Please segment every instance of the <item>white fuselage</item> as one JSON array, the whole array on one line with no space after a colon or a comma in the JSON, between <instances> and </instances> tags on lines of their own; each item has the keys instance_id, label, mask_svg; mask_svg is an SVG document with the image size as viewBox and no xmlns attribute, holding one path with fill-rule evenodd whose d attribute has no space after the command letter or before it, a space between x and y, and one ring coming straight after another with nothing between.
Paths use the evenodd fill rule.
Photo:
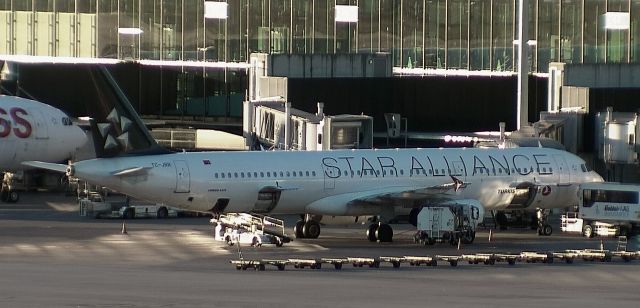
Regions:
<instances>
[{"instance_id":1,"label":"white fuselage","mask_svg":"<svg viewBox=\"0 0 640 308\"><path fill-rule=\"evenodd\" d=\"M578 183L602 181L602 177L591 171L587 171L582 159L567 152L545 148L488 149L456 148L452 149L407 149L306 152L294 151L178 153L174 154L122 157L88 160L75 163L72 170L77 178L105 186L135 197L169 204L191 210L208 211L225 199L223 212L307 213L325 215L376 215L390 206L397 209L415 206L415 202L429 202L439 199L476 199L487 209L503 209L509 207L517 194L528 191L528 186L536 189L524 206L531 208L567 207L577 205ZM452 183L457 179L464 183L454 189ZM439 187L442 192L434 193Z\"/></svg>"},{"instance_id":2,"label":"white fuselage","mask_svg":"<svg viewBox=\"0 0 640 308\"><path fill-rule=\"evenodd\" d=\"M26 168L20 162L34 160L53 162L60 162L71 157L74 152L86 142L87 138L85 133L77 126L72 124L70 119L64 112L51 106L31 100L12 96L0 96L0 171L14 171Z\"/></svg>"}]
</instances>

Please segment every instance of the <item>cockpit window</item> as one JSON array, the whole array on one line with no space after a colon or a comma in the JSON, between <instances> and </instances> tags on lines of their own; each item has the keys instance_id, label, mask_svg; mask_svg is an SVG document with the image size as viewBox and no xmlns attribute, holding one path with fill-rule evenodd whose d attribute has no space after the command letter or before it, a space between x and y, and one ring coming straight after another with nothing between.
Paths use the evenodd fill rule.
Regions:
<instances>
[{"instance_id":1,"label":"cockpit window","mask_svg":"<svg viewBox=\"0 0 640 308\"><path fill-rule=\"evenodd\" d=\"M593 171L585 164L581 164L581 168L583 172L588 172Z\"/></svg>"},{"instance_id":2,"label":"cockpit window","mask_svg":"<svg viewBox=\"0 0 640 308\"><path fill-rule=\"evenodd\" d=\"M71 118L67 117L63 117L61 122L62 122L63 125L67 126L71 126L73 124Z\"/></svg>"}]
</instances>

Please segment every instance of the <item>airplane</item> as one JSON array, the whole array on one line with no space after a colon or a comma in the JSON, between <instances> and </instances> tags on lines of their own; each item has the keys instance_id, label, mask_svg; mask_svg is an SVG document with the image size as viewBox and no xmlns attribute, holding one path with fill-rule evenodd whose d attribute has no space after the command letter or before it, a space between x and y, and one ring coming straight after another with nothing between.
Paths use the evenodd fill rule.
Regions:
<instances>
[{"instance_id":1,"label":"airplane","mask_svg":"<svg viewBox=\"0 0 640 308\"><path fill-rule=\"evenodd\" d=\"M398 213L409 212L409 218L414 221L423 205L451 202L481 205L486 210L517 208L544 209L576 205L579 183L602 181L602 177L587 168L584 160L568 152L550 148L452 148L310 151L171 152L158 146L105 68L98 71L117 94L118 100L104 103L112 106L106 116L91 123L97 158L63 165L36 161L23 163L29 166L56 171L141 199L164 203L190 210L218 213L239 212L278 214L307 214L294 228L297 238L318 238L321 226L314 216L379 216L381 221L370 225L367 231L368 241L392 242L393 231L387 221ZM538 232L550 236L551 228L544 220ZM471 234L466 239L471 243L476 234ZM92 72L94 81L97 73Z\"/></svg>"},{"instance_id":2,"label":"airplane","mask_svg":"<svg viewBox=\"0 0 640 308\"><path fill-rule=\"evenodd\" d=\"M27 169L21 162L37 159L52 162L60 162L72 157L75 150L85 144L87 137L81 128L73 124L71 118L62 111L49 105L32 100L13 96L0 95L0 170L4 172L12 172ZM4 182L0 196L3 201L14 203L19 200L19 193Z\"/></svg>"}]
</instances>

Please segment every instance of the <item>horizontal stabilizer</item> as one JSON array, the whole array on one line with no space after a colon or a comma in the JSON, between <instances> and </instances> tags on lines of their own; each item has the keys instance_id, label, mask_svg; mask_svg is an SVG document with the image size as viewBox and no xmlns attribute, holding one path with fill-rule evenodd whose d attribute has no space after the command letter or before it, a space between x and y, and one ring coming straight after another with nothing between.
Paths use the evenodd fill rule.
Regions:
<instances>
[{"instance_id":1,"label":"horizontal stabilizer","mask_svg":"<svg viewBox=\"0 0 640 308\"><path fill-rule=\"evenodd\" d=\"M25 161L27 162L22 162L22 165L33 167L41 169L44 169L57 172L66 173L67 171L68 165L64 164L50 163L38 161Z\"/></svg>"},{"instance_id":2,"label":"horizontal stabilizer","mask_svg":"<svg viewBox=\"0 0 640 308\"><path fill-rule=\"evenodd\" d=\"M135 176L139 175L146 174L150 168L148 167L132 167L126 169L114 172L113 175L116 176L122 177L127 176Z\"/></svg>"}]
</instances>

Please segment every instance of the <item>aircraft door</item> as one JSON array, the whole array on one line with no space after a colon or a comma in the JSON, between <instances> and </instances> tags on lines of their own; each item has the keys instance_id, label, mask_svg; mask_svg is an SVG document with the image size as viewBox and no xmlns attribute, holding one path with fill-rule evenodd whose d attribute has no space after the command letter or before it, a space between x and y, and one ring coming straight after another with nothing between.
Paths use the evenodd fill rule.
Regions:
<instances>
[{"instance_id":1,"label":"aircraft door","mask_svg":"<svg viewBox=\"0 0 640 308\"><path fill-rule=\"evenodd\" d=\"M564 157L561 155L556 155L558 154L554 155L553 154L553 158L556 163L558 176L558 182L559 184L563 184L570 183L571 181L571 173L569 168Z\"/></svg>"},{"instance_id":2,"label":"aircraft door","mask_svg":"<svg viewBox=\"0 0 640 308\"><path fill-rule=\"evenodd\" d=\"M46 116L43 115L40 111L36 110L32 114L35 124L35 135L36 139L48 139L49 137L48 130L48 126L46 120Z\"/></svg>"},{"instance_id":3,"label":"aircraft door","mask_svg":"<svg viewBox=\"0 0 640 308\"><path fill-rule=\"evenodd\" d=\"M179 193L186 193L190 192L190 175L188 166L185 161L179 160L181 161L174 161L174 164L176 172L176 186L174 192Z\"/></svg>"}]
</instances>

